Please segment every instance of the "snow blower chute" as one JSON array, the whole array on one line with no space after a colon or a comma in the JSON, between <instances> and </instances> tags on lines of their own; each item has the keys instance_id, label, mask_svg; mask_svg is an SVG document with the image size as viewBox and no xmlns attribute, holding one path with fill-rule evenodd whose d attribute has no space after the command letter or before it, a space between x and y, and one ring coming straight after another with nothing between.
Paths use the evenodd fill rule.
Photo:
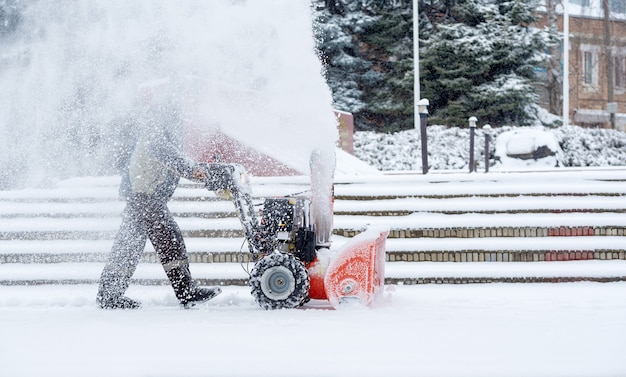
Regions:
<instances>
[{"instance_id":1,"label":"snow blower chute","mask_svg":"<svg viewBox=\"0 0 626 377\"><path fill-rule=\"evenodd\" d=\"M206 184L207 189L224 194L234 202L254 261L249 282L254 299L262 308L269 309L294 308L302 305L311 299L328 300L335 309L347 302L357 302L369 306L383 290L384 278L385 244L389 229L373 227L352 238L337 250L330 250L330 234L332 230L332 193L324 199L299 196L264 199L260 213L255 209L245 171L241 165L209 162L210 179Z\"/></svg>"}]
</instances>

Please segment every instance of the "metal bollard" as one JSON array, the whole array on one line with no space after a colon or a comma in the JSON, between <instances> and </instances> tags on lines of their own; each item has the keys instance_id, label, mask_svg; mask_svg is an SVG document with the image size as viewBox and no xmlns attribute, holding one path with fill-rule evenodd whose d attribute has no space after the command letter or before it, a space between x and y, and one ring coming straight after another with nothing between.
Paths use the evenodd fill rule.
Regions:
<instances>
[{"instance_id":1,"label":"metal bollard","mask_svg":"<svg viewBox=\"0 0 626 377\"><path fill-rule=\"evenodd\" d=\"M418 106L420 121L421 146L421 150L422 174L428 174L428 161L427 138L427 122L429 99L422 99L418 102Z\"/></svg>"},{"instance_id":2,"label":"metal bollard","mask_svg":"<svg viewBox=\"0 0 626 377\"><path fill-rule=\"evenodd\" d=\"M475 131L477 119L477 118L473 116L468 119L469 123L470 133L470 140L469 161L469 171L470 173L475 171L474 152L474 145Z\"/></svg>"},{"instance_id":3,"label":"metal bollard","mask_svg":"<svg viewBox=\"0 0 626 377\"><path fill-rule=\"evenodd\" d=\"M485 173L489 172L489 160L490 155L489 154L489 144L491 136L490 132L491 128L492 127L488 124L487 124L483 126L484 133L485 135L485 146L484 150L485 156Z\"/></svg>"}]
</instances>

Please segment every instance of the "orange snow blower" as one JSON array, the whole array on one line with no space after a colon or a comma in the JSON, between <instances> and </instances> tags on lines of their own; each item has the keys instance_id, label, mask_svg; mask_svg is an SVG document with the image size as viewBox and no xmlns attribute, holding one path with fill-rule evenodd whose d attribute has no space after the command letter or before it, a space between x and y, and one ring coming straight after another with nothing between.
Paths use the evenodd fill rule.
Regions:
<instances>
[{"instance_id":1,"label":"orange snow blower","mask_svg":"<svg viewBox=\"0 0 626 377\"><path fill-rule=\"evenodd\" d=\"M236 164L210 163L205 165L210 172L210 178L206 185L207 189L227 195L235 204L255 265L250 273L249 285L255 301L264 309L297 308L312 299L328 300L335 309L348 302L356 302L369 306L383 290L384 280L385 245L388 229L376 227L367 230L349 240L337 250L331 250L327 239L316 234L316 224L331 225L333 219L316 219L312 217L311 198L302 196L271 198L264 199L260 213L255 209L245 171L242 166Z\"/></svg>"}]
</instances>

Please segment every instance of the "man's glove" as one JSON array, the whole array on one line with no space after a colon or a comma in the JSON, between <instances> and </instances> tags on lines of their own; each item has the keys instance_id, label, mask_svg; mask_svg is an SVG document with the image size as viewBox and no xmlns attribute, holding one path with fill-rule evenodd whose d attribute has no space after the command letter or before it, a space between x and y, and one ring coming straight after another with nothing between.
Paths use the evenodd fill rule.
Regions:
<instances>
[{"instance_id":1,"label":"man's glove","mask_svg":"<svg viewBox=\"0 0 626 377\"><path fill-rule=\"evenodd\" d=\"M234 168L228 164L213 163L204 165L207 169L208 173L208 177L204 181L208 190L214 191L230 190L233 183L232 175Z\"/></svg>"},{"instance_id":2,"label":"man's glove","mask_svg":"<svg viewBox=\"0 0 626 377\"><path fill-rule=\"evenodd\" d=\"M205 164L197 164L193 167L191 179L197 182L205 182L209 179L210 175L210 173L207 165Z\"/></svg>"}]
</instances>

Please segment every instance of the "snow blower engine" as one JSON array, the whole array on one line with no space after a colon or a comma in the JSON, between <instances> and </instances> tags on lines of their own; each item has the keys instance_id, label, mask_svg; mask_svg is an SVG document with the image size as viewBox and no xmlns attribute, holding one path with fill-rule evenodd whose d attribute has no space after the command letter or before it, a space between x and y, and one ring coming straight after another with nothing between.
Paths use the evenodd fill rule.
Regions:
<instances>
[{"instance_id":1,"label":"snow blower engine","mask_svg":"<svg viewBox=\"0 0 626 377\"><path fill-rule=\"evenodd\" d=\"M369 306L382 291L384 283L385 242L389 229L372 227L349 240L339 250L329 250L330 243L318 241L321 237L316 236L316 224L331 224L333 219L316 219L311 207L312 197L302 196L265 198L260 212L256 210L251 198L251 191L244 168L238 164L208 163L206 167L211 175L206 185L207 189L233 201L243 228L255 266L250 273L249 285L255 301L264 309L296 308L312 299L327 300L335 308L347 302L357 302Z\"/></svg>"}]
</instances>

